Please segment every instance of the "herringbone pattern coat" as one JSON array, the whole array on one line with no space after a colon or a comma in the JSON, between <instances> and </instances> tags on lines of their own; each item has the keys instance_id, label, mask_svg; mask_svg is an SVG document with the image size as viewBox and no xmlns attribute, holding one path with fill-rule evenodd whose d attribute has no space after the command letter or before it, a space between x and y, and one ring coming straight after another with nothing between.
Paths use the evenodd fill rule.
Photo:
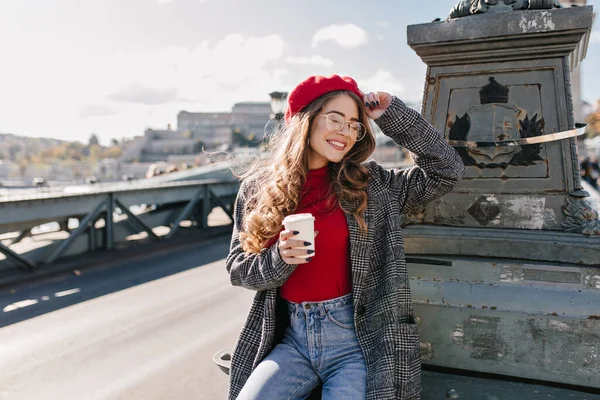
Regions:
<instances>
[{"instance_id":1,"label":"herringbone pattern coat","mask_svg":"<svg viewBox=\"0 0 600 400\"><path fill-rule=\"evenodd\" d=\"M407 107L396 97L389 108L376 122L383 132L399 144L411 151L416 165L406 170L386 170L373 161L364 163L371 173L370 183L367 189L368 203L364 216L368 227L368 234L361 234L357 223L351 215L346 215L350 237L351 268L355 313L355 327L367 366L367 399L377 400L394 399L419 399L421 389L421 366L418 335L407 274L400 216L452 190L464 174L464 165L454 149L415 111ZM236 201L235 221L230 252L226 264L233 285L257 291L246 322L235 346L231 365L229 399L235 399L254 369L272 349L275 343L276 324L284 322L276 319L277 288L283 284L296 267L283 262L278 253L276 244L258 254L245 254L239 240L239 230L242 226L245 197L252 188L243 182Z\"/></svg>"}]
</instances>

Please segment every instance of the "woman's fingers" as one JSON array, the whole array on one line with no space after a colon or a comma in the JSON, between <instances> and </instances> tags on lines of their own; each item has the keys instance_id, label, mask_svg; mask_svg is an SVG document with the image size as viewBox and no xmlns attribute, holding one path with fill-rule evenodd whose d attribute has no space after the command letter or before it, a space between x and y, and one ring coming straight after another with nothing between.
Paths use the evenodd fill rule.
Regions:
<instances>
[{"instance_id":1,"label":"woman's fingers","mask_svg":"<svg viewBox=\"0 0 600 400\"><path fill-rule=\"evenodd\" d=\"M280 234L280 239L278 245L279 252L282 260L288 264L304 264L310 261L311 258L305 256L310 256L315 253L313 250L303 249L303 247L310 246L312 243L302 240L290 239L299 232L293 231L282 231Z\"/></svg>"},{"instance_id":2,"label":"woman's fingers","mask_svg":"<svg viewBox=\"0 0 600 400\"><path fill-rule=\"evenodd\" d=\"M379 94L376 92L368 92L370 93L364 95L363 99L367 108L372 109L374 109L379 106L380 102L379 101Z\"/></svg>"},{"instance_id":3,"label":"woman's fingers","mask_svg":"<svg viewBox=\"0 0 600 400\"><path fill-rule=\"evenodd\" d=\"M379 103L376 97L376 94L372 92L368 94L368 99L370 102L370 107L371 109L375 109L378 105Z\"/></svg>"},{"instance_id":4,"label":"woman's fingers","mask_svg":"<svg viewBox=\"0 0 600 400\"><path fill-rule=\"evenodd\" d=\"M377 92L377 97L379 101L382 108L387 109L387 108L391 103L394 97L390 94L385 92Z\"/></svg>"},{"instance_id":5,"label":"woman's fingers","mask_svg":"<svg viewBox=\"0 0 600 400\"><path fill-rule=\"evenodd\" d=\"M302 248L311 244L309 242L301 241L300 240L288 239L287 241L279 242L279 253L283 261L288 264L304 264L310 261L314 254L313 250Z\"/></svg>"},{"instance_id":6,"label":"woman's fingers","mask_svg":"<svg viewBox=\"0 0 600 400\"><path fill-rule=\"evenodd\" d=\"M286 249L293 248L310 246L312 244L309 242L300 240L292 239L287 239L289 240L280 241L279 248L282 249Z\"/></svg>"},{"instance_id":7,"label":"woman's fingers","mask_svg":"<svg viewBox=\"0 0 600 400\"><path fill-rule=\"evenodd\" d=\"M288 249L284 250L280 250L280 253L282 257L288 258L299 257L306 258L306 256L311 256L314 254L314 250L298 249Z\"/></svg>"},{"instance_id":8,"label":"woman's fingers","mask_svg":"<svg viewBox=\"0 0 600 400\"><path fill-rule=\"evenodd\" d=\"M279 240L282 241L287 240L287 239L296 235L300 232L296 231L294 231L284 230L280 232Z\"/></svg>"},{"instance_id":9,"label":"woman's fingers","mask_svg":"<svg viewBox=\"0 0 600 400\"><path fill-rule=\"evenodd\" d=\"M280 249L279 250L281 258L285 263L290 264L304 264L310 262L314 254L314 250L302 249L294 249L290 248L286 249Z\"/></svg>"},{"instance_id":10,"label":"woman's fingers","mask_svg":"<svg viewBox=\"0 0 600 400\"><path fill-rule=\"evenodd\" d=\"M366 111L368 117L374 120L381 117L391 103L393 97L389 94L385 92L369 92L363 96L363 101L366 107L365 111Z\"/></svg>"},{"instance_id":11,"label":"woman's fingers","mask_svg":"<svg viewBox=\"0 0 600 400\"><path fill-rule=\"evenodd\" d=\"M297 257L288 258L282 257L282 260L287 264L293 265L306 264L311 261L311 258L295 258Z\"/></svg>"},{"instance_id":12,"label":"woman's fingers","mask_svg":"<svg viewBox=\"0 0 600 400\"><path fill-rule=\"evenodd\" d=\"M370 93L366 93L368 94L364 94L363 99L365 105L368 109L371 108L371 101L369 97Z\"/></svg>"}]
</instances>

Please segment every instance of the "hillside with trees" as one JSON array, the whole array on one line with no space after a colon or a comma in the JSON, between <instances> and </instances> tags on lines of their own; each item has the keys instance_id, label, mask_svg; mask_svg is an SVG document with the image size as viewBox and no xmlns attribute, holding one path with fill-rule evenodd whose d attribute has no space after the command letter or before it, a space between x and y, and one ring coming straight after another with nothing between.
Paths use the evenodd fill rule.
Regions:
<instances>
[{"instance_id":1,"label":"hillside with trees","mask_svg":"<svg viewBox=\"0 0 600 400\"><path fill-rule=\"evenodd\" d=\"M596 110L588 115L586 119L586 123L590 125L591 131L588 137L592 137L600 135L600 100L598 100L596 108Z\"/></svg>"},{"instance_id":2,"label":"hillside with trees","mask_svg":"<svg viewBox=\"0 0 600 400\"><path fill-rule=\"evenodd\" d=\"M0 133L0 161L5 167L4 178L22 178L26 179L36 176L61 177L68 179L77 179L92 174L96 165L100 160L110 158L119 158L122 153L122 144L113 138L109 147L100 145L97 136L92 134L87 144L74 141L66 141L49 138L36 138Z\"/></svg>"}]
</instances>

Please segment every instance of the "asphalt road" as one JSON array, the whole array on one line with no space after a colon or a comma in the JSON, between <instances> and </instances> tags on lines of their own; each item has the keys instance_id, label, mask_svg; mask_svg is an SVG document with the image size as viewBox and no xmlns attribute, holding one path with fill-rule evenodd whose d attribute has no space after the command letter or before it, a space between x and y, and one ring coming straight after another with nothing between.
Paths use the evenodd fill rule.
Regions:
<instances>
[{"instance_id":1,"label":"asphalt road","mask_svg":"<svg viewBox=\"0 0 600 400\"><path fill-rule=\"evenodd\" d=\"M253 292L230 286L223 259L228 252L229 238L223 237L189 249L168 250L101 267L82 271L81 275L67 274L50 280L0 292L0 400L135 399L222 399L226 397L228 377L212 362L213 355L220 349L233 345L251 302Z\"/></svg>"}]
</instances>

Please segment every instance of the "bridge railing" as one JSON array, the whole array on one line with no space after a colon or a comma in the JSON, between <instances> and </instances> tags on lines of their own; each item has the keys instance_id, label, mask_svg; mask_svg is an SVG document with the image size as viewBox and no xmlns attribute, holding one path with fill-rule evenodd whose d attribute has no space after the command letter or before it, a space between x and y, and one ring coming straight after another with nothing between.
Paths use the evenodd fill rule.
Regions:
<instances>
[{"instance_id":1,"label":"bridge railing","mask_svg":"<svg viewBox=\"0 0 600 400\"><path fill-rule=\"evenodd\" d=\"M219 207L232 219L233 205L239 186L238 180L196 180L189 181L157 183L151 181L130 185L120 185L95 187L89 186L74 187L67 191L42 192L8 196L0 198L0 236L0 253L4 254L6 260L0 262L0 275L8 269L20 269L24 271L32 271L53 263L62 257L97 250L114 250L125 246L133 236L141 236L156 241L167 240L177 235L182 226L193 229L208 229L208 216L214 208ZM50 223L58 223L59 230L63 232L62 237L48 245L26 252L14 250L23 239L31 235L35 228Z\"/></svg>"}]
</instances>

